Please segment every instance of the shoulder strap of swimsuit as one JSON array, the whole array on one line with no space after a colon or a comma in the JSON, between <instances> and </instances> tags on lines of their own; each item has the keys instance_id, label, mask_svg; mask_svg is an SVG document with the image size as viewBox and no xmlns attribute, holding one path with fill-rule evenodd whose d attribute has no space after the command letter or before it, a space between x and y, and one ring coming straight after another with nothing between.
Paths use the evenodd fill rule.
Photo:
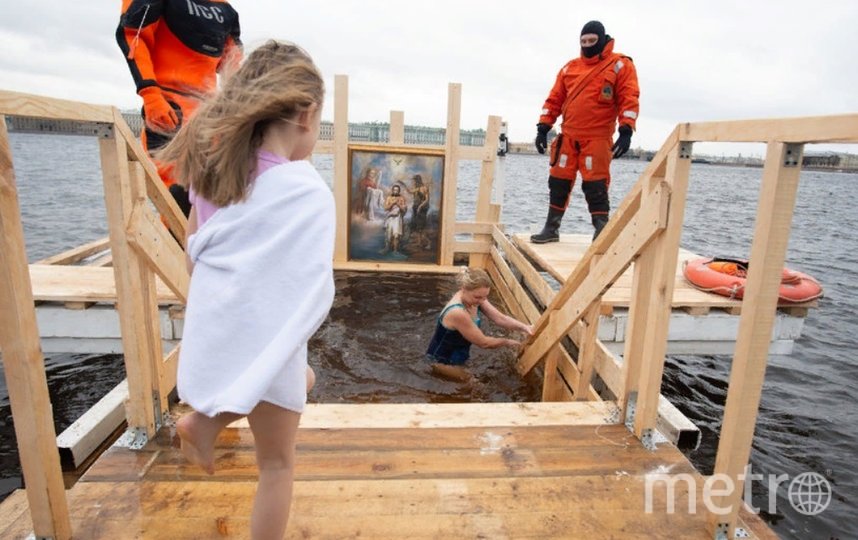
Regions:
<instances>
[{"instance_id":1,"label":"shoulder strap of swimsuit","mask_svg":"<svg viewBox=\"0 0 858 540\"><path fill-rule=\"evenodd\" d=\"M461 307L459 308L465 309L465 308L464 304L460 303L454 303L456 304L451 304L446 307L441 313L439 316L439 321L442 320L446 313L451 309L457 307Z\"/></svg>"}]
</instances>

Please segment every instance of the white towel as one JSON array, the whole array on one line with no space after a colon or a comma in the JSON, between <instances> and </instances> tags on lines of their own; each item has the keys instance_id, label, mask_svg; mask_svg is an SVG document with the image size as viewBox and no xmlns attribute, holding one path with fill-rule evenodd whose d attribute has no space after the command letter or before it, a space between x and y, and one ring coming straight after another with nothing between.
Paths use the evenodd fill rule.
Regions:
<instances>
[{"instance_id":1,"label":"white towel","mask_svg":"<svg viewBox=\"0 0 858 540\"><path fill-rule=\"evenodd\" d=\"M335 206L331 191L309 162L297 161L273 167L256 179L247 200L218 210L189 240L188 252L195 265L191 280L178 371L178 395L197 411L209 416L224 412L247 414L262 400L301 413L306 402L307 342L326 318L334 297L332 262L335 230Z\"/></svg>"}]
</instances>

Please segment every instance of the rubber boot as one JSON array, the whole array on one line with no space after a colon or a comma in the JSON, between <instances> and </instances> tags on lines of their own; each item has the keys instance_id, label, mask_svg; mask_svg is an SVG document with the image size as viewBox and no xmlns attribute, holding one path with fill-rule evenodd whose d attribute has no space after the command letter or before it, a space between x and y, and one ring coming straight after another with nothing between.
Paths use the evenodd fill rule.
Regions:
<instances>
[{"instance_id":1,"label":"rubber boot","mask_svg":"<svg viewBox=\"0 0 858 540\"><path fill-rule=\"evenodd\" d=\"M609 216L605 214L596 214L591 216L592 222L594 229L593 240L595 240L601 232L609 220Z\"/></svg>"},{"instance_id":2,"label":"rubber boot","mask_svg":"<svg viewBox=\"0 0 858 540\"><path fill-rule=\"evenodd\" d=\"M530 239L532 243L540 244L559 241L559 229L565 210L558 210L553 207L549 207L548 216L547 216L545 225L540 233L531 235Z\"/></svg>"}]
</instances>

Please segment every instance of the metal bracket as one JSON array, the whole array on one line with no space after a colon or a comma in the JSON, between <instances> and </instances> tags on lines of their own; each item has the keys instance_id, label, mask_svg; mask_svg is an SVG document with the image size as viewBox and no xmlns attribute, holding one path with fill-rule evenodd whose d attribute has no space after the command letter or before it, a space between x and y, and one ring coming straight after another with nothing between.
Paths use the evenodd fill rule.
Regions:
<instances>
[{"instance_id":1,"label":"metal bracket","mask_svg":"<svg viewBox=\"0 0 858 540\"><path fill-rule=\"evenodd\" d=\"M163 421L163 417L162 412L160 406L160 395L157 391L153 391L152 400L153 398L153 412L155 428L156 431L162 427Z\"/></svg>"},{"instance_id":2,"label":"metal bracket","mask_svg":"<svg viewBox=\"0 0 858 540\"><path fill-rule=\"evenodd\" d=\"M122 436L120 436L114 444L114 446L136 450L142 449L148 441L148 436L143 428L128 428Z\"/></svg>"},{"instance_id":3,"label":"metal bracket","mask_svg":"<svg viewBox=\"0 0 858 540\"><path fill-rule=\"evenodd\" d=\"M36 134L47 133L95 136L99 138L109 139L114 137L113 123L80 121L20 116L6 116L7 129L11 132Z\"/></svg>"},{"instance_id":4,"label":"metal bracket","mask_svg":"<svg viewBox=\"0 0 858 540\"><path fill-rule=\"evenodd\" d=\"M679 159L691 159L692 155L693 142L679 142Z\"/></svg>"},{"instance_id":5,"label":"metal bracket","mask_svg":"<svg viewBox=\"0 0 858 540\"><path fill-rule=\"evenodd\" d=\"M636 410L636 401L638 396L638 392L634 391L629 393L627 400L626 411L625 426L631 431L633 431L635 414Z\"/></svg>"},{"instance_id":6,"label":"metal bracket","mask_svg":"<svg viewBox=\"0 0 858 540\"><path fill-rule=\"evenodd\" d=\"M799 166L800 162L800 157L802 153L802 149L803 145L796 143L785 144L785 154L783 166L788 167L795 167Z\"/></svg>"},{"instance_id":7,"label":"metal bracket","mask_svg":"<svg viewBox=\"0 0 858 540\"><path fill-rule=\"evenodd\" d=\"M718 523L717 526L714 537L714 540L730 540L728 536L729 525L726 523ZM746 538L750 538L749 532L743 528L739 527L735 527L733 539Z\"/></svg>"}]
</instances>

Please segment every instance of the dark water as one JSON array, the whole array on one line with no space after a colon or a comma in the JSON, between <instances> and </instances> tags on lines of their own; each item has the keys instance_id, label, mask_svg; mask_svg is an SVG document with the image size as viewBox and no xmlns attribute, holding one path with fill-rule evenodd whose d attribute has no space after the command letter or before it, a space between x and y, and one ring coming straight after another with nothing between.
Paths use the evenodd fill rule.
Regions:
<instances>
[{"instance_id":1,"label":"dark water","mask_svg":"<svg viewBox=\"0 0 858 540\"><path fill-rule=\"evenodd\" d=\"M818 310L811 311L792 355L770 356L751 458L754 474L788 476L778 489L774 514L766 512L768 492L763 482L754 482L754 503L783 538L858 538L856 451L858 447L858 407L852 391L858 381L858 333L852 288L858 285L858 214L853 205L858 196L858 175L804 171L802 177L786 263L819 279L827 291ZM511 367L511 356L499 351L474 351L475 383L466 386L429 377L420 359L439 308L455 289L450 277L341 274L337 276L338 295L329 319L312 343L311 361L319 376L311 401L389 402L522 401L538 399L538 389L529 381L520 382ZM12 135L29 257L31 261L106 235L96 141L74 137ZM682 243L685 248L703 254L748 256L762 170L694 164ZM731 359L727 356L680 356L668 358L662 392L703 430L702 445L687 455L703 473L712 473ZM60 430L123 377L122 363L117 357L57 355L48 360L51 392L64 391L54 404ZM547 206L547 169L544 159L534 156L505 157L505 194L502 220L510 232L528 232L542 226ZM786 496L789 480L806 471L824 475L834 491L830 506L817 516L805 516L793 509ZM0 418L6 419L2 426L0 495L19 485L5 386L0 391ZM459 219L473 219L479 163L462 162L459 174ZM621 160L614 163L611 193L614 208L647 164ZM580 189L576 187L561 232L589 233L591 228ZM329 156L320 156L315 161L322 175L330 180L333 166ZM90 385L94 373L112 373L114 378Z\"/></svg>"}]
</instances>

